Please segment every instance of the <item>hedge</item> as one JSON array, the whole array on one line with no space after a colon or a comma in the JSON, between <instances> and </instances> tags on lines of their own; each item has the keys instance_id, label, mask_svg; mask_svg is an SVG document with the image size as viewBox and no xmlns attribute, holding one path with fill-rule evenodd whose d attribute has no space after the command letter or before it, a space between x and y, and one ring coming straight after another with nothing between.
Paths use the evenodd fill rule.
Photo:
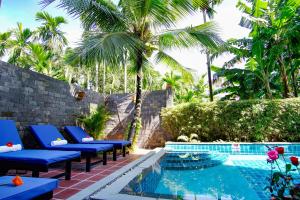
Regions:
<instances>
[{"instance_id":1,"label":"hedge","mask_svg":"<svg viewBox=\"0 0 300 200\"><path fill-rule=\"evenodd\" d=\"M176 138L180 135L185 135L189 137L193 133L198 135L200 140L204 142L209 142L218 140L248 142L268 141L281 142L285 141L290 142L300 142L300 98L289 98L291 99L275 100L257 100L235 101L221 101L210 103L193 103L181 104L171 108L167 108L163 109L161 114L162 118L162 124L165 130Z\"/></svg>"}]
</instances>

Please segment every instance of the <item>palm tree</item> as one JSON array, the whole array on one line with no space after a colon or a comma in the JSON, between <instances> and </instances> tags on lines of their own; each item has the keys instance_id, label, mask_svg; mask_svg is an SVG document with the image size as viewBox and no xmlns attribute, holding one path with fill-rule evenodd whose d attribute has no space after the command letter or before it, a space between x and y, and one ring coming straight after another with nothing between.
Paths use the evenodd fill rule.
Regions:
<instances>
[{"instance_id":1,"label":"palm tree","mask_svg":"<svg viewBox=\"0 0 300 200\"><path fill-rule=\"evenodd\" d=\"M203 20L205 24L207 21L207 15L209 18L213 18L215 12L214 7L216 5L222 4L223 0L204 0L206 1L205 6L202 6L198 7L202 12L203 16ZM210 52L208 51L206 51L207 72L208 78L209 91L210 101L213 101L213 90L212 85L213 85L212 81L211 72L211 67Z\"/></svg>"},{"instance_id":2,"label":"palm tree","mask_svg":"<svg viewBox=\"0 0 300 200\"><path fill-rule=\"evenodd\" d=\"M33 32L28 28L25 28L24 30L22 23L17 23L17 28L12 30L12 37L9 41L8 50L9 48L10 54L8 61L9 63L14 64L20 66L23 64L21 60L23 56L26 56L26 52L28 49L30 44L31 44Z\"/></svg>"},{"instance_id":3,"label":"palm tree","mask_svg":"<svg viewBox=\"0 0 300 200\"><path fill-rule=\"evenodd\" d=\"M67 21L61 16L56 17L52 17L49 13L45 12L37 12L36 15L36 20L41 22L43 24L37 28L38 39L39 37L46 47L56 51L59 50L61 51L64 46L68 44L68 42L64 34L65 33L60 30L60 26L64 24L67 24Z\"/></svg>"},{"instance_id":4,"label":"palm tree","mask_svg":"<svg viewBox=\"0 0 300 200\"><path fill-rule=\"evenodd\" d=\"M169 87L175 90L179 89L181 86L181 81L182 77L179 75L173 73L175 72L171 71L170 73L166 73L164 79L163 77L163 81L167 84L166 87L169 88Z\"/></svg>"},{"instance_id":5,"label":"palm tree","mask_svg":"<svg viewBox=\"0 0 300 200\"><path fill-rule=\"evenodd\" d=\"M9 41L11 36L11 32L3 32L5 33L0 33L0 58L5 55L6 52L9 46Z\"/></svg>"},{"instance_id":6,"label":"palm tree","mask_svg":"<svg viewBox=\"0 0 300 200\"><path fill-rule=\"evenodd\" d=\"M42 73L49 76L54 75L52 72L52 68L54 63L53 57L54 55L51 51L47 50L42 46L42 45L33 43L29 45L29 51L26 57L24 57L25 61L23 62L26 63L31 68L35 71Z\"/></svg>"},{"instance_id":7,"label":"palm tree","mask_svg":"<svg viewBox=\"0 0 300 200\"><path fill-rule=\"evenodd\" d=\"M81 53L89 55L97 59L105 64L114 64L111 66L117 66L120 62L119 55L129 54L129 59L134 61L134 65L137 73L136 78L136 97L134 118L131 124L128 139L133 141L138 131L141 113L143 69L145 65L151 64L150 57L154 57L155 63L163 63L174 69L183 71L183 66L168 54L165 51L172 48L185 48L202 46L203 47L216 48L220 40L216 33L216 26L212 23L207 23L197 26L178 29L174 29L176 22L184 17L188 14L194 12L194 7L190 1L180 1L172 0L168 1L162 0L120 0L118 6L108 0L57 0L60 7L64 8L71 15L80 16L84 27L86 31L86 35L81 44ZM56 0L43 0L44 6ZM204 3L200 1L196 2L200 5Z\"/></svg>"}]
</instances>

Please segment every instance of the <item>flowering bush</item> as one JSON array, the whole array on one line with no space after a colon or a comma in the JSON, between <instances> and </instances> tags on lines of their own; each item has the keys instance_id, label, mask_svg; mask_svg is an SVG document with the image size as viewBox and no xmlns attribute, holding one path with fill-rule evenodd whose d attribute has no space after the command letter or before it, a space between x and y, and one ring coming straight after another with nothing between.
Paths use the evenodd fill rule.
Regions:
<instances>
[{"instance_id":1,"label":"flowering bush","mask_svg":"<svg viewBox=\"0 0 300 200\"><path fill-rule=\"evenodd\" d=\"M271 176L267 178L269 185L265 188L268 189L271 193L271 198L272 200L283 199L300 199L300 184L296 184L295 177L293 177L291 172L295 171L299 173L299 162L298 158L294 156L290 157L290 161L288 163L284 155L284 148L282 147L274 147L272 148L267 146L268 150L269 149L267 153L268 157L267 161L271 166ZM279 164L278 159L281 157L285 164L285 169L282 169ZM276 167L277 167L279 171L275 171Z\"/></svg>"}]
</instances>

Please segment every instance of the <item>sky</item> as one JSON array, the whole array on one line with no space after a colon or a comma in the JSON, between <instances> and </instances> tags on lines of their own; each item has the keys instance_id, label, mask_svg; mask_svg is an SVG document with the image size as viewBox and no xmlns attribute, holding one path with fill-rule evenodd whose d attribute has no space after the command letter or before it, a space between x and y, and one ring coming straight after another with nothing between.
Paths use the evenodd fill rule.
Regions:
<instances>
[{"instance_id":1,"label":"sky","mask_svg":"<svg viewBox=\"0 0 300 200\"><path fill-rule=\"evenodd\" d=\"M39 4L39 0L3 0L0 10L0 33L16 27L16 22L22 22L24 27L27 27L33 29L39 25L39 23L35 21L35 13L42 10L42 6ZM218 24L219 30L219 34L224 41L230 38L239 38L246 37L250 30L240 27L238 24L242 15L236 7L235 7L237 0L224 0L222 4L215 8L216 14L213 20ZM194 70L196 74L200 75L206 73L206 56L199 51L201 50L193 48L195 49L181 50L175 50L168 53L174 57L183 65ZM70 16L68 16L64 10L57 8L55 4L52 4L43 10L48 12L53 16L63 16L68 20L68 24L63 26L62 29L65 33L71 47L75 47L80 40L82 32L79 20ZM177 24L178 28L194 25L198 25L202 23L202 13L198 13L192 16L188 16ZM228 61L232 55L224 55L214 61L213 65L222 66L224 62ZM163 66L156 66L156 69L162 73L166 72L166 68Z\"/></svg>"}]
</instances>

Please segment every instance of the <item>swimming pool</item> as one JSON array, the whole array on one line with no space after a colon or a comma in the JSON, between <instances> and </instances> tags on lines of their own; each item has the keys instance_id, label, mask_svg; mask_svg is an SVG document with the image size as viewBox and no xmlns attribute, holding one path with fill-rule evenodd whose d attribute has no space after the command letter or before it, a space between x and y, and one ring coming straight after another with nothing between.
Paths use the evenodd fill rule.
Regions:
<instances>
[{"instance_id":1,"label":"swimming pool","mask_svg":"<svg viewBox=\"0 0 300 200\"><path fill-rule=\"evenodd\" d=\"M264 144L260 143L255 144L251 143L232 144L228 143L224 144L212 143L207 144L167 143L165 148L156 151L147 157L117 174L116 172L114 180L107 181L106 185L101 184L101 189L94 193L91 199L114 199L118 200L153 199L203 199L207 200L214 199L248 199L252 200L260 199L265 200L270 199L270 193L264 189L267 185L266 179L270 174L270 166L266 161L266 155L267 149L266 145L271 146L280 146L284 147L286 156L294 155L299 156L300 148L300 144L292 143L268 143ZM280 167L285 165L283 161L279 161ZM295 174L299 179L299 175L295 173ZM99 185L94 187L100 187Z\"/></svg>"}]
</instances>

